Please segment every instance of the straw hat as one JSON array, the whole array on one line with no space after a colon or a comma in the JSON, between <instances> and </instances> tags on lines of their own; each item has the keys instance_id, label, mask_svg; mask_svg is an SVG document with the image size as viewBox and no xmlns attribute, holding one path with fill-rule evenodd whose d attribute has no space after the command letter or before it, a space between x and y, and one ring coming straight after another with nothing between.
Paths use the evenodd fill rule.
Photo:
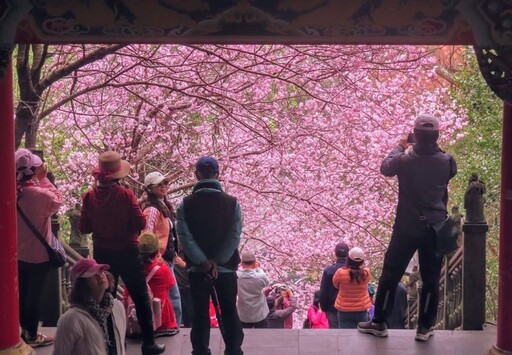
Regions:
<instances>
[{"instance_id":1,"label":"straw hat","mask_svg":"<svg viewBox=\"0 0 512 355\"><path fill-rule=\"evenodd\" d=\"M93 171L93 175L98 176L99 180L107 181L111 180L120 179L125 177L129 174L130 170L130 164L126 161L121 159L121 157L118 152L112 151L107 151L99 155L98 163L98 167Z\"/></svg>"}]
</instances>

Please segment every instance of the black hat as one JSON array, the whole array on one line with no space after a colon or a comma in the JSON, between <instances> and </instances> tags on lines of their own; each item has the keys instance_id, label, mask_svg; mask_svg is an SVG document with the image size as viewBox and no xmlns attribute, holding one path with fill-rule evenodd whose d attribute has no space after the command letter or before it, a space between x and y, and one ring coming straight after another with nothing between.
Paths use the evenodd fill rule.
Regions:
<instances>
[{"instance_id":1,"label":"black hat","mask_svg":"<svg viewBox=\"0 0 512 355\"><path fill-rule=\"evenodd\" d=\"M340 242L336 245L335 250L335 255L338 257L345 257L348 255L349 249L348 245L344 242Z\"/></svg>"},{"instance_id":2,"label":"black hat","mask_svg":"<svg viewBox=\"0 0 512 355\"><path fill-rule=\"evenodd\" d=\"M199 158L197 162L196 163L196 171L202 173L212 172L217 173L219 172L219 165L216 159L210 156L204 156L200 158Z\"/></svg>"}]
</instances>

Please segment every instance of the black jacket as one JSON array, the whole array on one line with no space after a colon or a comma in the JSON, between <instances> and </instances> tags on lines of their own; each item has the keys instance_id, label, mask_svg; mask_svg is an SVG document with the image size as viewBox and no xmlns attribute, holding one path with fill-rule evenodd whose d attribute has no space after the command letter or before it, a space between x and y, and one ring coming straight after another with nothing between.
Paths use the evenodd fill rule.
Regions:
<instances>
[{"instance_id":1,"label":"black jacket","mask_svg":"<svg viewBox=\"0 0 512 355\"><path fill-rule=\"evenodd\" d=\"M399 192L395 223L395 227L400 231L412 232L424 227L419 217L423 214L428 224L434 224L445 219L447 214L446 206L448 197L447 190L449 180L455 176L457 172L456 162L452 156L440 150L437 146L423 147L416 144L413 149L405 152L403 147L399 146L394 148L382 162L380 170L383 175L391 177L397 175L399 184Z\"/></svg>"},{"instance_id":2,"label":"black jacket","mask_svg":"<svg viewBox=\"0 0 512 355\"><path fill-rule=\"evenodd\" d=\"M324 312L336 312L338 311L334 308L334 304L338 293L338 289L334 287L333 282L333 277L336 271L340 268L346 265L346 257L342 257L337 259L336 263L328 266L324 269L322 276L320 288L320 297L319 302L321 307Z\"/></svg>"}]
</instances>

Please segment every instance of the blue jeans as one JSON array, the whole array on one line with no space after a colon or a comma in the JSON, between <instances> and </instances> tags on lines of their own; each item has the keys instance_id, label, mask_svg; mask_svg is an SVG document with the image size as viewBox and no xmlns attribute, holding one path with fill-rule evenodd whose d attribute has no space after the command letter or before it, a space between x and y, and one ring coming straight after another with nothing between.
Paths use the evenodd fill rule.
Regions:
<instances>
[{"instance_id":1,"label":"blue jeans","mask_svg":"<svg viewBox=\"0 0 512 355\"><path fill-rule=\"evenodd\" d=\"M182 317L181 298L177 282L176 282L174 286L175 287L170 288L169 291L169 295L175 315L176 321L179 327L182 323ZM176 280L176 278L174 274L174 267L173 262L169 262L169 266L173 275L173 276Z\"/></svg>"},{"instance_id":2,"label":"blue jeans","mask_svg":"<svg viewBox=\"0 0 512 355\"><path fill-rule=\"evenodd\" d=\"M368 311L354 312L346 312L338 311L337 315L338 317L338 324L340 329L356 329L359 322L368 321Z\"/></svg>"}]
</instances>

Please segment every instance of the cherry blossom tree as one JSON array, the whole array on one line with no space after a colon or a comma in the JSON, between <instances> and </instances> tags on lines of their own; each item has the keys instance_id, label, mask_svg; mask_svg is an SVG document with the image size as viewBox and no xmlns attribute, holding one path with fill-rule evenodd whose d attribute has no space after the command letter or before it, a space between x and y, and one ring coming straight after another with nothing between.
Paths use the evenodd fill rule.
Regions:
<instances>
[{"instance_id":1,"label":"cherry blossom tree","mask_svg":"<svg viewBox=\"0 0 512 355\"><path fill-rule=\"evenodd\" d=\"M365 250L370 267L378 270L389 238L397 191L396 181L382 177L379 172L380 161L402 136L410 132L414 117L420 113L432 113L440 119L442 130L441 144L446 147L462 136L466 113L449 97L450 83L441 77L435 48L404 46L295 46L273 45L229 46L219 45L180 46L130 45L103 59L93 61L73 70L47 88L39 129L40 143L46 149L70 207L92 182L90 172L99 151L109 148L119 151L134 167L129 183L138 191L146 173L157 170L169 175L173 185L172 201L177 205L194 184L193 165L200 155L214 155L221 164L221 179L226 191L239 199L244 215L242 250L255 251L272 279L290 283L300 297L302 306L318 286L322 268L333 260L333 247L341 239ZM53 63L66 62L67 47L57 47Z\"/></svg>"}]
</instances>

